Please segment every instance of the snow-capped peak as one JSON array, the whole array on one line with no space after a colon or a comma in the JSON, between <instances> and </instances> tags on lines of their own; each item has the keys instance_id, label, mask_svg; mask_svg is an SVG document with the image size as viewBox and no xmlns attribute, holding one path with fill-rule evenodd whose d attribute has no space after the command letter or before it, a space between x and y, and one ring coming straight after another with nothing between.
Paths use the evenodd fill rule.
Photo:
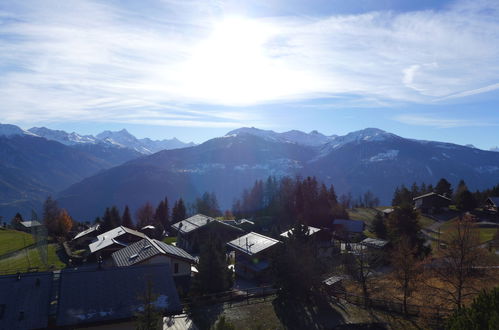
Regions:
<instances>
[{"instance_id":1,"label":"snow-capped peak","mask_svg":"<svg viewBox=\"0 0 499 330\"><path fill-rule=\"evenodd\" d=\"M32 127L28 131L37 135L38 136L43 137L49 140L53 140L61 143L66 145L87 144L94 144L97 142L94 136L88 135L81 135L74 132L68 133L62 130L55 130L49 129L45 127Z\"/></svg>"},{"instance_id":2,"label":"snow-capped peak","mask_svg":"<svg viewBox=\"0 0 499 330\"><path fill-rule=\"evenodd\" d=\"M225 135L226 137L230 136L245 135L251 135L260 137L268 141L280 142L287 143L293 143L301 145L310 146L319 146L328 142L333 138L322 134L317 131L313 131L309 133L307 133L297 130L293 130L281 133L276 132L271 130L264 130L253 127L244 127L231 131Z\"/></svg>"},{"instance_id":3,"label":"snow-capped peak","mask_svg":"<svg viewBox=\"0 0 499 330\"><path fill-rule=\"evenodd\" d=\"M0 136L6 136L25 135L36 136L36 134L34 134L19 127L15 125L9 124L0 124Z\"/></svg>"}]
</instances>

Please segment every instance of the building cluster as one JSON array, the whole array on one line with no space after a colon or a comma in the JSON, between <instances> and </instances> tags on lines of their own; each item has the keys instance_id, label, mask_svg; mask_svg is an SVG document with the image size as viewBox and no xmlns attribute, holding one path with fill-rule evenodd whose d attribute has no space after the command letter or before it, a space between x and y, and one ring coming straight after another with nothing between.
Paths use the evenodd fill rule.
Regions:
<instances>
[{"instance_id":1,"label":"building cluster","mask_svg":"<svg viewBox=\"0 0 499 330\"><path fill-rule=\"evenodd\" d=\"M198 254L202 245L215 236L225 244L228 253L234 260L235 277L258 284L270 282L271 257L275 248L290 237L291 231L286 231L274 238L252 231L253 223L248 220L229 221L219 220L198 213L171 226L177 239L174 245L149 237L145 228L138 231L122 226L103 232L98 224L79 232L65 245L71 250L86 249L85 261L63 270L53 272L20 274L0 277L0 329L33 329L49 327L72 328L78 327L93 328L112 325L121 328L133 327L133 319L143 310L144 302L148 289L152 288L154 294L152 298L154 306L160 309L164 316L182 312L181 299L189 290L192 278L197 271ZM327 229L309 227L309 234L315 241L318 255L322 257L332 256L337 253L355 253L360 248L383 248L387 243L374 239L361 240L365 227L364 222L357 220L338 220ZM326 279L328 287L335 288L342 280L334 277Z\"/></svg>"}]
</instances>

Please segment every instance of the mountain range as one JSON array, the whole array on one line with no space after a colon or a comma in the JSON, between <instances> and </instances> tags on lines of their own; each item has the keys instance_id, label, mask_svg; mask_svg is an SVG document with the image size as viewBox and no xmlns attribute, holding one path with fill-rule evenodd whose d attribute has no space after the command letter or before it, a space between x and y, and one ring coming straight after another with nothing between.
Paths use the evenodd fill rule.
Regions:
<instances>
[{"instance_id":1,"label":"mountain range","mask_svg":"<svg viewBox=\"0 0 499 330\"><path fill-rule=\"evenodd\" d=\"M55 194L61 206L67 209L77 220L92 220L108 206L115 205L121 208L128 204L133 211L146 202L156 203L167 195L170 200L182 197L188 202L206 191L215 192L223 209L230 208L235 198L239 198L243 190L252 186L255 180L265 179L269 176L314 176L329 185L333 183L338 194L351 193L354 197L370 190L380 198L383 204L388 205L396 186L402 184L410 185L414 182L434 184L443 176L455 185L461 179L465 180L470 189L482 189L495 185L499 180L499 153L449 143L408 139L374 128L369 128L344 135L327 136L315 131L308 133L292 131L282 133L254 128L241 128L195 146L161 151L151 154L153 148L147 146L143 139L138 140L125 131L101 133L95 137L50 132L51 140L37 128L12 134L16 128L0 126L0 132L6 132L0 139L2 158L0 165L0 214L9 217L15 211L38 206L48 194Z\"/></svg>"},{"instance_id":2,"label":"mountain range","mask_svg":"<svg viewBox=\"0 0 499 330\"><path fill-rule=\"evenodd\" d=\"M105 169L117 166L126 162L163 149L191 146L175 139L158 141L147 139L137 139L125 130L117 132L103 132L97 137L48 129L43 127L24 130L17 126L8 124L0 124L0 216L10 219L17 211L29 216L31 209L39 210L44 199L49 195L56 195L56 193L85 178L96 174Z\"/></svg>"}]
</instances>

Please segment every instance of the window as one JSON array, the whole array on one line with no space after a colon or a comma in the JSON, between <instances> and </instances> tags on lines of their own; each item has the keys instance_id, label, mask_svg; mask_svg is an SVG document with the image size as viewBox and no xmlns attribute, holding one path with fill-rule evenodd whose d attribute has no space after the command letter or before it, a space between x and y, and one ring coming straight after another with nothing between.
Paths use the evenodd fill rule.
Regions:
<instances>
[{"instance_id":1,"label":"window","mask_svg":"<svg viewBox=\"0 0 499 330\"><path fill-rule=\"evenodd\" d=\"M177 274L179 271L179 264L178 263L174 263L174 274Z\"/></svg>"}]
</instances>

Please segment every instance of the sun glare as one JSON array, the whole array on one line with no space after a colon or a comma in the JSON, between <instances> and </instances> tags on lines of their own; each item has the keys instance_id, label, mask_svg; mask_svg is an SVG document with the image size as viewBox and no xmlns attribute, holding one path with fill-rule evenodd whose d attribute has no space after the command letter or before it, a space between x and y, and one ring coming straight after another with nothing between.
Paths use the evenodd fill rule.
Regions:
<instances>
[{"instance_id":1,"label":"sun glare","mask_svg":"<svg viewBox=\"0 0 499 330\"><path fill-rule=\"evenodd\" d=\"M278 58L271 56L267 48L269 42L275 34L277 27L272 25L243 18L236 17L227 19L215 25L211 34L195 48L191 57L185 64L182 74L182 78L191 93L203 100L215 101L227 104L250 104L272 99L288 93L294 89L290 86L300 79L297 74L285 67Z\"/></svg>"}]
</instances>

